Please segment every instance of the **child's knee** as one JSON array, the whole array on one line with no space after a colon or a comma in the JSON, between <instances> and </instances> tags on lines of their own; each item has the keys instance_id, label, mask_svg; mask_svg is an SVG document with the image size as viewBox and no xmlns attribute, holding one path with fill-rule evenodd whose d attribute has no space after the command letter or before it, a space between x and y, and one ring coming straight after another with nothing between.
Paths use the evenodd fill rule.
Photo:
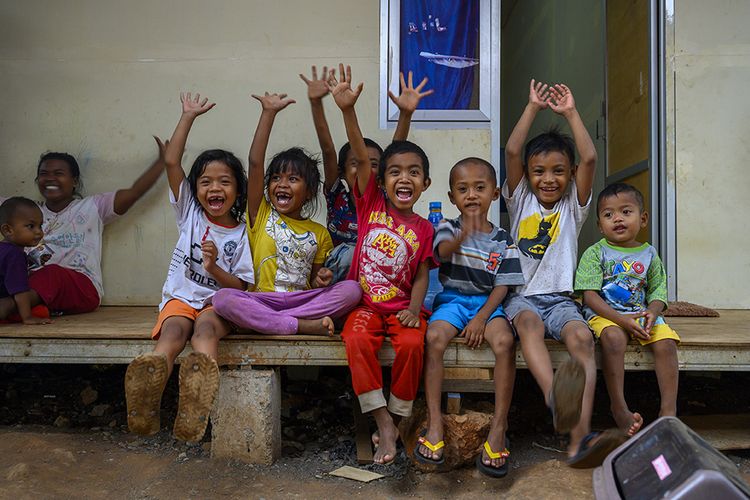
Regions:
<instances>
[{"instance_id":1,"label":"child's knee","mask_svg":"<svg viewBox=\"0 0 750 500\"><path fill-rule=\"evenodd\" d=\"M624 353L628 344L628 336L621 328L612 326L606 328L603 330L599 339L604 351L615 353Z\"/></svg>"},{"instance_id":2,"label":"child's knee","mask_svg":"<svg viewBox=\"0 0 750 500\"><path fill-rule=\"evenodd\" d=\"M565 325L563 334L565 343L569 348L578 352L593 355L594 351L594 341L592 333L586 325L579 321L571 321Z\"/></svg>"},{"instance_id":3,"label":"child's knee","mask_svg":"<svg viewBox=\"0 0 750 500\"><path fill-rule=\"evenodd\" d=\"M398 350L402 352L421 357L423 355L425 343L424 338L420 335L406 335L398 341Z\"/></svg>"},{"instance_id":4,"label":"child's knee","mask_svg":"<svg viewBox=\"0 0 750 500\"><path fill-rule=\"evenodd\" d=\"M520 335L538 332L544 333L544 325L541 319L538 315L531 311L526 310L521 312L514 317L512 323Z\"/></svg>"},{"instance_id":5,"label":"child's knee","mask_svg":"<svg viewBox=\"0 0 750 500\"><path fill-rule=\"evenodd\" d=\"M191 333L190 329L187 324L183 324L182 322L171 322L167 320L162 325L159 337L159 341L166 343L179 343L183 345L187 343Z\"/></svg>"}]
</instances>

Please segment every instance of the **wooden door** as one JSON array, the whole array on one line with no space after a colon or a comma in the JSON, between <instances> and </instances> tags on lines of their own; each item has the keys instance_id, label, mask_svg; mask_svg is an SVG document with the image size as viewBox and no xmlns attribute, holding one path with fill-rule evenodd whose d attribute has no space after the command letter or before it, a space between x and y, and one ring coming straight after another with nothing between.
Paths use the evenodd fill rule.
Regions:
<instances>
[{"instance_id":1,"label":"wooden door","mask_svg":"<svg viewBox=\"0 0 750 500\"><path fill-rule=\"evenodd\" d=\"M606 0L607 90L606 105L607 183L624 182L635 186L643 193L645 206L650 216L649 225L638 234L639 242L651 241L651 221L656 215L653 210L651 187L650 135L649 72L649 55L651 48L649 28L649 0Z\"/></svg>"}]
</instances>

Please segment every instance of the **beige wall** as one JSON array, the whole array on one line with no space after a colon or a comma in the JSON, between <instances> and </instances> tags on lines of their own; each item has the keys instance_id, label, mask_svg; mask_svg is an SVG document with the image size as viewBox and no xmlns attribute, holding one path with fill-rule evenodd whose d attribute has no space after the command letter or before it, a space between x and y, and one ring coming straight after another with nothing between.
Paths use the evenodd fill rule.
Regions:
<instances>
[{"instance_id":1,"label":"beige wall","mask_svg":"<svg viewBox=\"0 0 750 500\"><path fill-rule=\"evenodd\" d=\"M224 0L220 1L174 0L116 2L35 0L0 0L0 14L5 29L0 32L0 91L5 98L0 125L0 194L38 197L33 181L37 158L46 150L69 151L79 159L87 192L92 193L126 187L153 159L155 150L151 134L169 136L180 114L179 90L199 91L217 102L216 108L196 123L186 151L186 169L201 150L213 147L227 148L244 159L260 109L247 95L267 90L287 92L299 102L278 117L268 154L297 144L318 151L304 87L297 74L315 64L352 63L355 78L367 83L358 109L365 134L385 144L392 132L378 130L379 2L334 0L269 2L257 0ZM105 304L152 304L158 301L177 231L168 203L164 179L126 217L106 228L104 256ZM457 214L447 201L447 171L457 159L470 155L489 157L489 132L464 130L436 131L415 131L411 138L423 146L433 162L433 185L418 203L417 210L426 216L428 200L443 200L446 216ZM326 104L336 146L346 141L339 115L330 99Z\"/></svg>"},{"instance_id":2,"label":"beige wall","mask_svg":"<svg viewBox=\"0 0 750 500\"><path fill-rule=\"evenodd\" d=\"M747 28L747 21L750 17L750 3L745 0L706 2L699 0L676 0L674 16L674 83L675 113L669 118L674 128L676 167L677 225L677 291L679 299L722 308L750 308L750 260L747 256L750 243L746 213L750 196L750 169L747 162L750 157L750 106L747 89L750 78L750 32Z\"/></svg>"}]
</instances>

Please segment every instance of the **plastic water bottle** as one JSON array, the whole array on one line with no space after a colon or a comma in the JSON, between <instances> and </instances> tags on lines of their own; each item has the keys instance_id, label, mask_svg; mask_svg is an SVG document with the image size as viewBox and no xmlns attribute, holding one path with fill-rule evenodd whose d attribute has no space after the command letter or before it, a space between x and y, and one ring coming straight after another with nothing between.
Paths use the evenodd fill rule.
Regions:
<instances>
[{"instance_id":1,"label":"plastic water bottle","mask_svg":"<svg viewBox=\"0 0 750 500\"><path fill-rule=\"evenodd\" d=\"M439 268L430 269L428 289L424 301L424 305L428 310L432 310L433 304L435 297L443 288L439 280ZM429 203L430 212L428 216L428 220L436 230L439 223L443 218L442 211L441 213L442 206L441 202L434 201Z\"/></svg>"}]
</instances>

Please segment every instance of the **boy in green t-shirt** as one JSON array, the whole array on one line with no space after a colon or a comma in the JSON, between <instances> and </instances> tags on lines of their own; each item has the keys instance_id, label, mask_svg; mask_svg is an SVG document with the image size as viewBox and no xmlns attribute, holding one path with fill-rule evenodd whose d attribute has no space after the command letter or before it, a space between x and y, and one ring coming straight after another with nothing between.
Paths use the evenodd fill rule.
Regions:
<instances>
[{"instance_id":1,"label":"boy in green t-shirt","mask_svg":"<svg viewBox=\"0 0 750 500\"><path fill-rule=\"evenodd\" d=\"M674 416L676 412L676 400L678 384L677 344L681 339L664 321L661 315L667 305L665 272L656 250L650 245L636 240L639 231L647 225L648 213L644 210L642 194L634 187L626 184L618 183L607 186L600 194L597 201L597 221L604 238L587 249L581 257L575 280L575 289L583 294L585 316L602 346L604 375L611 402L611 410L619 428L632 437L643 425L642 415L630 411L624 397L624 353L630 338L636 338L643 345L648 345L653 352L661 399L660 416Z\"/></svg>"}]
</instances>

